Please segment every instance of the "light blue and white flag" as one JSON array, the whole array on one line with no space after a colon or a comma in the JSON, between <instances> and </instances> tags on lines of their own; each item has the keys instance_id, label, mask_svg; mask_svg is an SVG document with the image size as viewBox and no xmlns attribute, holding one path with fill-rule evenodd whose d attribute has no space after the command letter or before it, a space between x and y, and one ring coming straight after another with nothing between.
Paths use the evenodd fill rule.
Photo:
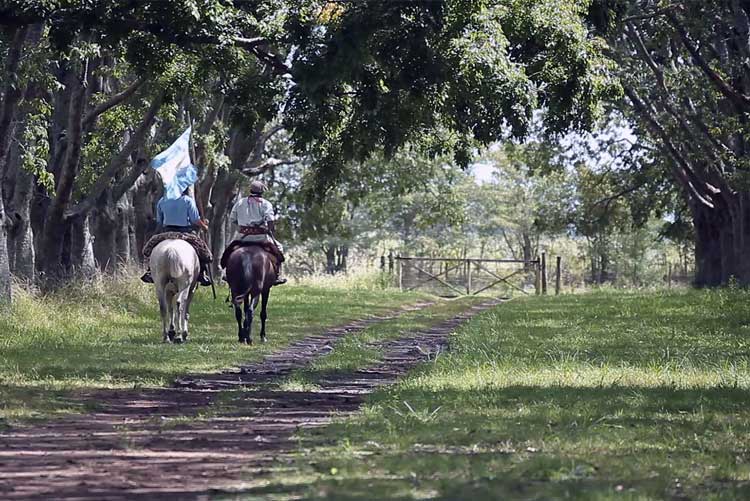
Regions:
<instances>
[{"instance_id":1,"label":"light blue and white flag","mask_svg":"<svg viewBox=\"0 0 750 501\"><path fill-rule=\"evenodd\" d=\"M197 181L197 170L195 166L191 164L189 150L189 145L191 130L189 126L185 131L173 144L153 158L151 165L161 176L164 186L164 197L167 199L178 199L186 189Z\"/></svg>"}]
</instances>

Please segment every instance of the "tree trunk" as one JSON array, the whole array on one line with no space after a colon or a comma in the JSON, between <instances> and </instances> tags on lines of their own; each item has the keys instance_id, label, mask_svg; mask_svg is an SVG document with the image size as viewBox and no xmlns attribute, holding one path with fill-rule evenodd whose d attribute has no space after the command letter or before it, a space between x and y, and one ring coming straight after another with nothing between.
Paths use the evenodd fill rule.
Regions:
<instances>
[{"instance_id":1,"label":"tree trunk","mask_svg":"<svg viewBox=\"0 0 750 501\"><path fill-rule=\"evenodd\" d=\"M148 240L156 231L156 223L155 206L162 190L161 185L152 169L149 169L146 174L142 175L136 183L133 195L134 227L135 233L135 250L137 257L136 262L143 264L143 258L142 251L143 247Z\"/></svg>"},{"instance_id":2,"label":"tree trunk","mask_svg":"<svg viewBox=\"0 0 750 501\"><path fill-rule=\"evenodd\" d=\"M17 171L11 215L13 219L8 241L9 251L12 255L11 263L11 269L15 276L32 283L35 278L35 260L34 237L31 222L31 201L34 188L34 176L22 168Z\"/></svg>"},{"instance_id":3,"label":"tree trunk","mask_svg":"<svg viewBox=\"0 0 750 501\"><path fill-rule=\"evenodd\" d=\"M115 207L113 212L115 215L115 241L116 247L115 262L118 269L129 264L131 252L130 248L131 232L130 222L132 206L127 194L115 203Z\"/></svg>"},{"instance_id":4,"label":"tree trunk","mask_svg":"<svg viewBox=\"0 0 750 501\"><path fill-rule=\"evenodd\" d=\"M82 145L82 119L85 102L87 73L85 69L80 76L74 71L69 72L65 83L73 88L69 107L66 134L67 145L60 169L56 181L56 191L47 213L44 227L43 250L44 259L42 263L43 269L48 279L60 274L63 257L63 245L67 228L65 217L65 212L72 198L75 177L80 160Z\"/></svg>"},{"instance_id":5,"label":"tree trunk","mask_svg":"<svg viewBox=\"0 0 750 501\"><path fill-rule=\"evenodd\" d=\"M115 271L116 267L116 218L107 207L95 210L93 214L94 216L93 227L95 236L93 246L94 256L100 270L106 273L111 273Z\"/></svg>"},{"instance_id":6,"label":"tree trunk","mask_svg":"<svg viewBox=\"0 0 750 501\"><path fill-rule=\"evenodd\" d=\"M723 273L722 244L721 225L714 210L697 204L691 204L695 233L695 264L696 268L695 279L695 285L699 287L710 287L722 285Z\"/></svg>"},{"instance_id":7,"label":"tree trunk","mask_svg":"<svg viewBox=\"0 0 750 501\"><path fill-rule=\"evenodd\" d=\"M96 264L94 256L93 241L90 231L89 216L82 218L77 218L72 221L70 231L71 246L70 253L71 255L70 260L74 273L87 278L93 277L96 273Z\"/></svg>"},{"instance_id":8,"label":"tree trunk","mask_svg":"<svg viewBox=\"0 0 750 501\"><path fill-rule=\"evenodd\" d=\"M5 303L12 301L11 286L11 277L8 252L7 248L6 229L6 223L4 203L0 195L0 302Z\"/></svg>"},{"instance_id":9,"label":"tree trunk","mask_svg":"<svg viewBox=\"0 0 750 501\"><path fill-rule=\"evenodd\" d=\"M347 245L342 245L335 248L336 259L335 272L342 272L346 273L347 269L347 259L349 250Z\"/></svg>"},{"instance_id":10,"label":"tree trunk","mask_svg":"<svg viewBox=\"0 0 750 501\"><path fill-rule=\"evenodd\" d=\"M335 271L336 265L336 247L333 245L323 248L326 258L326 273L330 275L334 275L336 270Z\"/></svg>"},{"instance_id":11,"label":"tree trunk","mask_svg":"<svg viewBox=\"0 0 750 501\"><path fill-rule=\"evenodd\" d=\"M227 244L227 239L232 237L228 234L232 232L233 228L227 228L227 222L228 216L231 211L240 178L238 173L222 170L218 175L211 191L210 207L208 209L206 216L209 220L209 244L214 257L213 268L214 276L219 276L219 260Z\"/></svg>"},{"instance_id":12,"label":"tree trunk","mask_svg":"<svg viewBox=\"0 0 750 501\"><path fill-rule=\"evenodd\" d=\"M524 267L524 271L528 272L531 268L529 262L532 258L532 253L533 251L532 246L532 242L529 233L525 232L522 234L523 240L523 259L525 262Z\"/></svg>"},{"instance_id":13,"label":"tree trunk","mask_svg":"<svg viewBox=\"0 0 750 501\"><path fill-rule=\"evenodd\" d=\"M0 181L5 177L6 163L9 157L10 144L13 133L13 121L16 115L18 106L23 94L18 78L18 70L20 63L22 51L29 29L26 25L25 27L16 28L6 56L4 68L4 78L5 82L0 103ZM2 195L0 193L0 302L9 303L12 299L10 266L7 243L8 223L5 213L5 206Z\"/></svg>"}]
</instances>

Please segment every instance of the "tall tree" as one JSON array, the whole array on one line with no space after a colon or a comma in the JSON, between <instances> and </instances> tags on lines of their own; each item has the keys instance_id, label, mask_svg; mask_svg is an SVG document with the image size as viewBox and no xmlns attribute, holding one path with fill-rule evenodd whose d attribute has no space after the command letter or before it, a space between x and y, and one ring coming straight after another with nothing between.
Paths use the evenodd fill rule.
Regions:
<instances>
[{"instance_id":1,"label":"tall tree","mask_svg":"<svg viewBox=\"0 0 750 501\"><path fill-rule=\"evenodd\" d=\"M695 234L696 284L702 286L721 285L734 276L743 284L750 284L750 265L745 257L750 250L750 194L748 128L750 109L750 68L747 64L750 51L750 8L747 3L734 0L717 0L667 3L649 0L598 2L600 9L595 9L600 26L608 28L613 54L618 62L626 98L623 104L631 110L637 134L655 150L652 155L663 170L661 176L671 176L690 208Z\"/></svg>"}]
</instances>

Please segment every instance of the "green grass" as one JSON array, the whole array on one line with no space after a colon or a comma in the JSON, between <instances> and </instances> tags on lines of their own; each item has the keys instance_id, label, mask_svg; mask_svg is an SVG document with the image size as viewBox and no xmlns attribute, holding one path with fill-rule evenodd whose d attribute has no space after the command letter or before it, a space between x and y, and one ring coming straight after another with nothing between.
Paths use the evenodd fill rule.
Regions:
<instances>
[{"instance_id":1,"label":"green grass","mask_svg":"<svg viewBox=\"0 0 750 501\"><path fill-rule=\"evenodd\" d=\"M291 375L286 387L290 392L297 385L303 390L309 389L318 378L332 372L350 372L373 365L382 357L382 349L375 343L409 335L428 328L453 317L473 305L486 300L486 298L472 296L458 298L447 301L436 301L436 304L426 309L406 313L394 319L375 324L354 335L347 336L337 342L335 350L328 355L317 359L307 368L297 371Z\"/></svg>"},{"instance_id":2,"label":"green grass","mask_svg":"<svg viewBox=\"0 0 750 501\"><path fill-rule=\"evenodd\" d=\"M109 281L79 289L73 287L42 298L19 289L14 304L0 316L0 421L35 417L44 418L60 412L85 411L89 407L73 398L76 389L105 388L129 388L170 384L177 376L190 372L213 372L244 362L256 360L294 340L351 320L389 311L406 304L417 302L422 296L369 286L360 278L356 284L319 280L274 289L269 306L268 344L242 348L237 341L236 326L232 311L224 302L226 290L219 290L219 299L214 303L207 288L201 288L191 310L190 342L184 345L166 345L161 342L161 323L153 289L134 278L125 280ZM254 334L256 343L258 330L256 323Z\"/></svg>"},{"instance_id":3,"label":"green grass","mask_svg":"<svg viewBox=\"0 0 750 501\"><path fill-rule=\"evenodd\" d=\"M301 451L293 467L246 493L271 499L304 498L357 499L653 499L676 498L709 499L746 499L750 497L750 293L736 290L634 293L606 293L515 300L477 317L456 332L452 351L415 371L401 383L373 394L361 414L300 435Z\"/></svg>"}]
</instances>

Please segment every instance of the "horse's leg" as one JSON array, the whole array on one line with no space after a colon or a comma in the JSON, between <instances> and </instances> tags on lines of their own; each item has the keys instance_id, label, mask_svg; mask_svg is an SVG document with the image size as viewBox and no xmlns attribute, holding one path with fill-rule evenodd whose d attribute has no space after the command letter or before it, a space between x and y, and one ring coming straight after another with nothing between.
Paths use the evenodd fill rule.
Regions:
<instances>
[{"instance_id":1,"label":"horse's leg","mask_svg":"<svg viewBox=\"0 0 750 501\"><path fill-rule=\"evenodd\" d=\"M162 323L163 329L163 342L170 342L168 334L169 320L169 313L166 295L166 291L162 288L158 288L157 292Z\"/></svg>"},{"instance_id":2,"label":"horse's leg","mask_svg":"<svg viewBox=\"0 0 750 501\"><path fill-rule=\"evenodd\" d=\"M192 284L188 289L187 298L185 302L183 319L184 325L184 329L182 333L183 342L186 342L189 334L189 312L190 306L192 302L196 288L196 284Z\"/></svg>"},{"instance_id":3,"label":"horse's leg","mask_svg":"<svg viewBox=\"0 0 750 501\"><path fill-rule=\"evenodd\" d=\"M261 299L261 311L260 315L261 321L261 331L260 335L262 344L267 341L266 336L266 329L267 307L268 301L270 293L270 288L263 291Z\"/></svg>"},{"instance_id":4,"label":"horse's leg","mask_svg":"<svg viewBox=\"0 0 750 501\"><path fill-rule=\"evenodd\" d=\"M178 342L184 341L187 337L187 326L186 315L189 290L189 284L187 287L182 289L177 293L176 300L177 339Z\"/></svg>"},{"instance_id":5,"label":"horse's leg","mask_svg":"<svg viewBox=\"0 0 750 501\"><path fill-rule=\"evenodd\" d=\"M167 311L167 316L169 320L169 325L167 333L169 341L170 342L174 341L175 329L175 320L174 316L175 308L174 309L175 296L173 292L169 287L169 285L167 285L164 290L164 294Z\"/></svg>"},{"instance_id":6,"label":"horse's leg","mask_svg":"<svg viewBox=\"0 0 750 501\"><path fill-rule=\"evenodd\" d=\"M172 340L179 342L180 338L177 337L179 333L179 329L181 328L180 316L181 304L179 292L173 292L172 299L172 323L171 334Z\"/></svg>"},{"instance_id":7,"label":"horse's leg","mask_svg":"<svg viewBox=\"0 0 750 501\"><path fill-rule=\"evenodd\" d=\"M238 336L240 344L245 342L243 322L243 313L242 309L240 305L235 303L233 305L235 313L235 317L237 322L238 328Z\"/></svg>"},{"instance_id":8,"label":"horse's leg","mask_svg":"<svg viewBox=\"0 0 750 501\"><path fill-rule=\"evenodd\" d=\"M249 295L245 297L244 305L245 321L245 325L246 337L248 344L252 344L252 323L254 315L253 305L255 298L251 299Z\"/></svg>"}]
</instances>

